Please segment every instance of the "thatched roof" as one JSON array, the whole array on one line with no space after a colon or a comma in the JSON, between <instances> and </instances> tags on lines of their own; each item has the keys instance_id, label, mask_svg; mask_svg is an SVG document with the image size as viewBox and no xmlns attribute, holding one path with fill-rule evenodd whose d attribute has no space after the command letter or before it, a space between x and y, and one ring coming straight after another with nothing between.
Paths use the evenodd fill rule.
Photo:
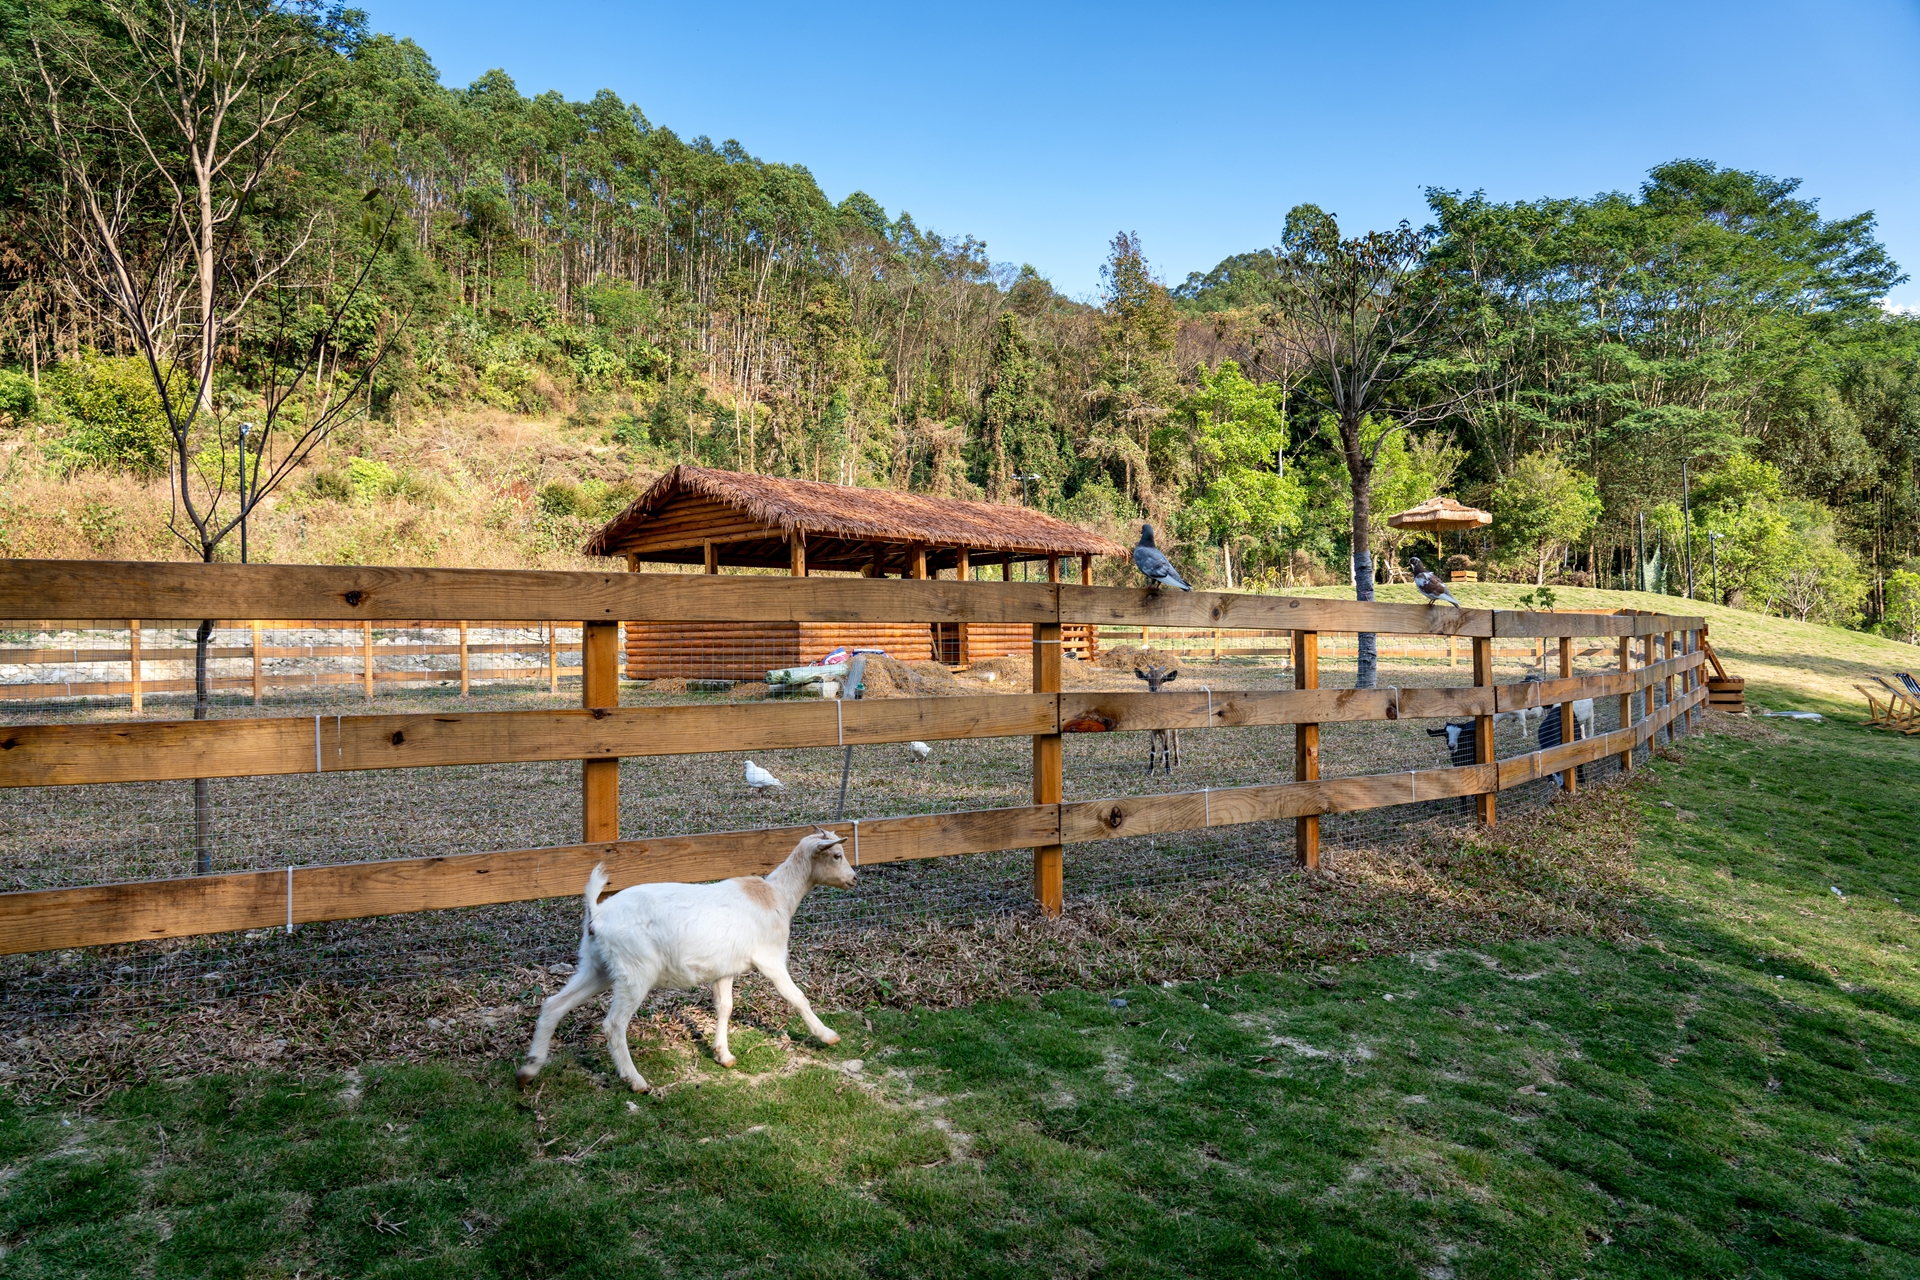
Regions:
<instances>
[{"instance_id":1,"label":"thatched roof","mask_svg":"<svg viewBox=\"0 0 1920 1280\"><path fill-rule=\"evenodd\" d=\"M958 549L1025 560L1088 555L1126 556L1128 549L1103 536L1031 509L733 472L684 464L674 467L584 546L588 555L633 554L645 560L697 560L703 539L726 543L728 564L778 563L776 548L797 532L806 536L809 563L821 568L858 568L889 546L925 545L934 553Z\"/></svg>"},{"instance_id":2,"label":"thatched roof","mask_svg":"<svg viewBox=\"0 0 1920 1280\"><path fill-rule=\"evenodd\" d=\"M1492 524L1492 515L1488 512L1467 506L1450 497L1436 497L1425 501L1415 507L1388 517L1388 523L1391 527L1454 531Z\"/></svg>"}]
</instances>

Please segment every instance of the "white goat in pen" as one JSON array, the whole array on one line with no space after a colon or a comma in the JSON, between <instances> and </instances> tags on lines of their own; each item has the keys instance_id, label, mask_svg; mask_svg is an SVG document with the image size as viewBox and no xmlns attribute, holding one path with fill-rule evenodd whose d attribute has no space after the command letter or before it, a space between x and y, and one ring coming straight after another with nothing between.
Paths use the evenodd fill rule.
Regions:
<instances>
[{"instance_id":1,"label":"white goat in pen","mask_svg":"<svg viewBox=\"0 0 1920 1280\"><path fill-rule=\"evenodd\" d=\"M733 979L757 969L799 1013L814 1036L831 1045L841 1037L820 1021L786 969L791 917L815 884L851 887L856 874L843 855L841 836L822 829L803 838L778 868L763 877L742 877L712 884L657 883L632 886L600 902L607 879L603 866L595 866L585 887L585 920L576 971L565 987L544 1002L525 1064L518 1071L518 1083L524 1088L547 1062L551 1039L561 1017L611 986L613 993L603 1026L619 1075L638 1093L650 1088L634 1065L628 1043L629 1023L653 988L713 987L716 1023L712 1050L723 1067L735 1065L727 1044Z\"/></svg>"}]
</instances>

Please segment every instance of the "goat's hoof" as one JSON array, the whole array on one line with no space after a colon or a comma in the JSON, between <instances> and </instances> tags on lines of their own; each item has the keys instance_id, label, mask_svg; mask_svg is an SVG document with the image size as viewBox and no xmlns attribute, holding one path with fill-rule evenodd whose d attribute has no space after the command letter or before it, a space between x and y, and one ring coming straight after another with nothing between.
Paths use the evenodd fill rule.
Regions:
<instances>
[{"instance_id":1,"label":"goat's hoof","mask_svg":"<svg viewBox=\"0 0 1920 1280\"><path fill-rule=\"evenodd\" d=\"M631 1090L635 1093L644 1094L650 1092L650 1085L643 1080L637 1080L630 1083Z\"/></svg>"},{"instance_id":2,"label":"goat's hoof","mask_svg":"<svg viewBox=\"0 0 1920 1280\"><path fill-rule=\"evenodd\" d=\"M539 1072L539 1067L529 1063L520 1067L515 1076L516 1087L521 1090L525 1090Z\"/></svg>"},{"instance_id":3,"label":"goat's hoof","mask_svg":"<svg viewBox=\"0 0 1920 1280\"><path fill-rule=\"evenodd\" d=\"M730 1069L736 1065L737 1059L732 1054L725 1054L723 1055L716 1055L717 1062L722 1066Z\"/></svg>"},{"instance_id":4,"label":"goat's hoof","mask_svg":"<svg viewBox=\"0 0 1920 1280\"><path fill-rule=\"evenodd\" d=\"M836 1032L828 1030L820 1038L823 1043L829 1045L837 1044L841 1040L841 1036Z\"/></svg>"}]
</instances>

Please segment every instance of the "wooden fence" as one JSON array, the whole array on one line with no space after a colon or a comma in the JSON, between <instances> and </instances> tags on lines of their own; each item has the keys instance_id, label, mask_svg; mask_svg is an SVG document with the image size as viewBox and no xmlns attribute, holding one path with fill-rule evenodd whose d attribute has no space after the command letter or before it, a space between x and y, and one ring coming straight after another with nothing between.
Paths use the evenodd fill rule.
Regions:
<instances>
[{"instance_id":1,"label":"wooden fence","mask_svg":"<svg viewBox=\"0 0 1920 1280\"><path fill-rule=\"evenodd\" d=\"M1065 844L1293 818L1299 861L1317 866L1321 815L1472 795L1481 822L1495 821L1497 792L1557 773L1574 788L1578 764L1630 753L1702 705L1700 619L1639 614L1548 614L1221 593L1165 593L1044 583L0 560L0 622L51 617L194 621L195 616L296 617L338 625L376 617L522 618L583 628L581 709L23 725L0 728L0 788L579 759L582 763L582 842L567 846L280 869L0 894L0 953L19 953L577 894L594 862L607 864L612 886L760 873L777 865L808 826L622 841L618 828L619 758L734 750L1017 736L1033 740L1033 805L842 823L860 865L1030 847L1035 898L1051 914L1062 910ZM654 621L1016 622L1033 628L1034 693L933 698L630 708L619 706L619 623ZM1295 781L1189 793L1063 803L1062 733L1294 724ZM1294 690L1209 693L1061 692L1061 626L1283 631L1291 638ZM1325 780L1318 775L1321 723L1471 716L1478 727L1475 764ZM1364 631L1465 641L1474 662L1471 688L1319 689L1319 633ZM1559 705L1565 746L1495 760L1491 717L1501 711ZM1493 679L1494 642L1555 640L1561 678L1497 686ZM1572 700L1620 697L1620 730L1573 741ZM1603 636L1617 652L1618 670L1574 678L1575 637ZM1633 722L1632 698L1660 684L1666 705Z\"/></svg>"},{"instance_id":2,"label":"wooden fence","mask_svg":"<svg viewBox=\"0 0 1920 1280\"><path fill-rule=\"evenodd\" d=\"M365 620L356 625L314 620L216 620L216 629L250 631L249 645L214 645L208 651L210 661L249 661L249 675L211 676L210 688L251 690L254 706L263 705L267 689L359 684L370 701L378 683L458 683L464 697L475 680L544 680L557 695L562 677L562 657L577 655L581 645L579 624L568 627L550 622ZM126 680L0 683L0 701L76 697L129 696L134 712L141 712L146 694L192 692L196 682L191 678L154 678L146 673L147 664L191 662L197 657L194 647L143 645L143 635L155 626L137 619L87 620L35 620L14 622L7 630L45 633L76 629L127 631L126 648L0 647L0 666L126 665ZM290 630L354 631L360 636L358 644L270 644L269 635ZM268 665L276 659L357 660L359 670L291 672ZM423 630L457 630L458 643L377 640L376 632ZM473 643L470 631L539 628L538 639ZM379 669L380 662L423 657L455 657L456 665L430 669ZM473 658L500 655L534 659L536 666L475 666ZM568 678L579 678L577 665Z\"/></svg>"}]
</instances>

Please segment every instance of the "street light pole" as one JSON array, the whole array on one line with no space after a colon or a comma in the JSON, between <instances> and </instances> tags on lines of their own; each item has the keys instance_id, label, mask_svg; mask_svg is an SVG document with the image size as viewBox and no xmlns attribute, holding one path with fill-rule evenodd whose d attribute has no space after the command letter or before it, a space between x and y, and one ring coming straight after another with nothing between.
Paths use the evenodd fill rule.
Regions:
<instances>
[{"instance_id":1,"label":"street light pole","mask_svg":"<svg viewBox=\"0 0 1920 1280\"><path fill-rule=\"evenodd\" d=\"M1718 583L1717 560L1717 544L1725 535L1716 531L1709 531L1710 553L1712 565L1714 600L1716 604L1723 603Z\"/></svg>"}]
</instances>

